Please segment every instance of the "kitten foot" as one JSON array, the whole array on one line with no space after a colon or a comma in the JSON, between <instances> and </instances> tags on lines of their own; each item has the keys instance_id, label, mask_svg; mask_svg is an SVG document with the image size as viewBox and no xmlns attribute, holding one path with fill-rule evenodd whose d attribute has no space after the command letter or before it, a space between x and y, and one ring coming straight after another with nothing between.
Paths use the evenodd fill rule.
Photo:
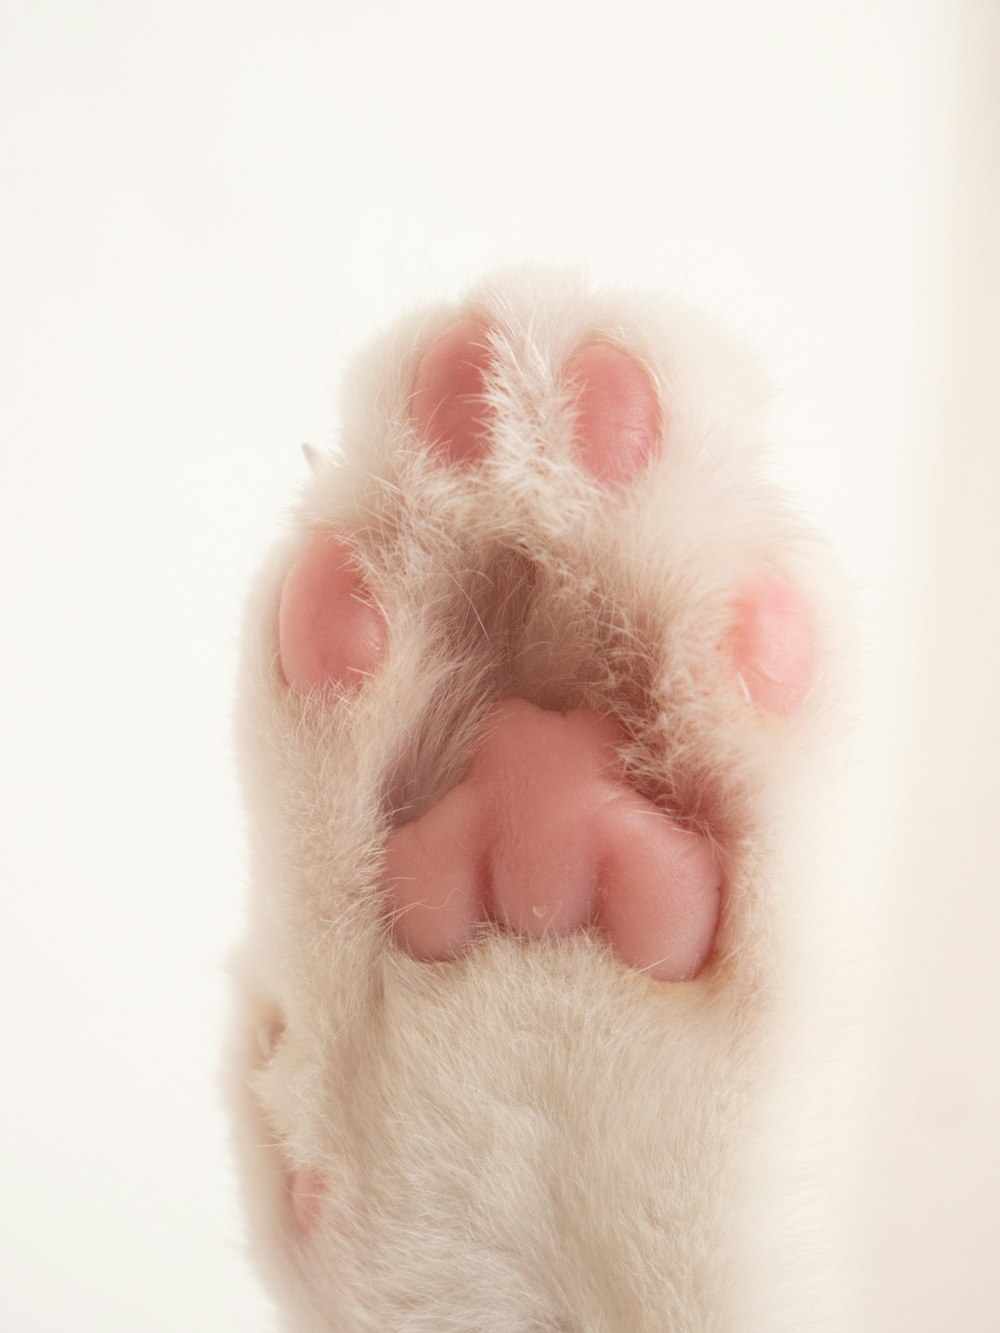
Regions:
<instances>
[{"instance_id":1,"label":"kitten foot","mask_svg":"<svg viewBox=\"0 0 1000 1333\"><path fill-rule=\"evenodd\" d=\"M405 323L362 365L338 460L320 460L290 533L265 571L251 609L242 727L256 827L257 893L242 971L245 1012L239 1077L248 1183L262 1254L292 1329L650 1333L731 1330L748 1295L738 1283L743 1174L760 1060L778 1005L783 904L802 884L788 885L792 798L818 713L825 664L805 545L757 466L756 383L738 348L691 313L590 296L572 283L528 277L485 288L461 307Z\"/></svg>"}]
</instances>

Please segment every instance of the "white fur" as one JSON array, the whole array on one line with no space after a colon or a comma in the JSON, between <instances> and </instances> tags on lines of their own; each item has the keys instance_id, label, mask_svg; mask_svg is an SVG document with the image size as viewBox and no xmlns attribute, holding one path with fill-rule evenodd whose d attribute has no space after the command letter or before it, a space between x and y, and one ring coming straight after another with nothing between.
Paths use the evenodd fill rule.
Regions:
<instances>
[{"instance_id":1,"label":"white fur","mask_svg":"<svg viewBox=\"0 0 1000 1333\"><path fill-rule=\"evenodd\" d=\"M760 1130L760 1097L779 1061L797 907L816 890L805 827L830 712L828 591L821 550L793 521L765 478L761 377L744 350L695 313L660 303L589 294L575 277L527 272L488 282L461 307L423 312L383 339L354 370L340 458L320 460L287 537L270 559L249 606L241 727L257 872L249 937L236 966L241 996L232 1083L256 1247L289 1331L511 1333L516 1330L698 1331L758 1328L763 1304L749 1236L756 1217L748 1172ZM618 963L601 937L584 934L530 943L489 931L458 963L419 964L387 943L378 884L380 851L395 810L426 808L463 770L484 708L498 695L517 694L548 707L588 705L619 716L634 739L627 756L631 781L714 838L728 872L719 961L693 983L656 985ZM302 697L285 689L277 665L277 605L283 578L310 530L327 525L352 534L392 638L386 665L353 697ZM629 346L650 371L665 407L665 449L646 481L616 496L588 481L572 459L573 400L557 377L564 358L591 332ZM719 648L736 588L759 569L780 570L802 586L818 618L821 666L817 685L794 721L767 720L747 705ZM407 393L421 349L459 314L472 312L495 330L494 449L483 469L453 470L428 460L408 424ZM330 1184L318 1230L303 1242L291 1226L285 1179L294 1165L320 1169Z\"/></svg>"}]
</instances>

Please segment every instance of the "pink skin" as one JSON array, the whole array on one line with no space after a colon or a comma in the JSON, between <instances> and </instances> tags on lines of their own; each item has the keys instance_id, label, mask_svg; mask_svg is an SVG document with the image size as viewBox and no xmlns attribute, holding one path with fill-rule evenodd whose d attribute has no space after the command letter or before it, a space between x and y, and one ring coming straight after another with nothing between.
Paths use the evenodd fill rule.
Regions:
<instances>
[{"instance_id":1,"label":"pink skin","mask_svg":"<svg viewBox=\"0 0 1000 1333\"><path fill-rule=\"evenodd\" d=\"M322 1211L323 1197L327 1187L324 1177L316 1170L309 1168L300 1168L292 1173L288 1181L288 1188L294 1228L300 1237L306 1237L314 1227Z\"/></svg>"},{"instance_id":2,"label":"pink skin","mask_svg":"<svg viewBox=\"0 0 1000 1333\"><path fill-rule=\"evenodd\" d=\"M719 910L721 874L707 840L674 827L660 809L627 786L619 776L616 750L626 738L616 722L586 709L548 713L521 699L508 699L496 708L464 779L423 817L393 833L386 846L385 881L395 940L406 952L424 961L452 958L468 945L476 924L490 918L527 937L566 934L590 923L602 926L620 960L660 981L688 981L700 972L712 948Z\"/></svg>"},{"instance_id":3,"label":"pink skin","mask_svg":"<svg viewBox=\"0 0 1000 1333\"><path fill-rule=\"evenodd\" d=\"M703 836L674 827L659 808L627 788L612 809L606 828L600 875L604 893L598 919L620 958L658 981L684 981L696 977L709 958L716 934L722 894L722 874L710 843Z\"/></svg>"},{"instance_id":4,"label":"pink skin","mask_svg":"<svg viewBox=\"0 0 1000 1333\"><path fill-rule=\"evenodd\" d=\"M597 480L610 487L619 487L631 482L646 465L658 448L662 426L658 398L649 377L637 360L620 347L604 343L593 343L576 352L564 363L564 377L577 387L577 413L575 443L580 461Z\"/></svg>"},{"instance_id":5,"label":"pink skin","mask_svg":"<svg viewBox=\"0 0 1000 1333\"><path fill-rule=\"evenodd\" d=\"M611 487L626 484L644 467L657 447L662 427L658 398L646 372L629 353L612 344L592 343L573 354L564 365L564 376L577 390L577 417L574 441L582 464L596 479ZM453 465L476 462L488 450L489 409L483 394L489 367L488 331L471 318L449 327L430 344L420 359L414 379L410 404L411 420L431 450Z\"/></svg>"},{"instance_id":6,"label":"pink skin","mask_svg":"<svg viewBox=\"0 0 1000 1333\"><path fill-rule=\"evenodd\" d=\"M775 716L787 717L801 705L812 683L815 665L815 645L812 621L804 599L794 586L769 576L762 576L742 590L734 605L734 619L730 630L728 643L738 674L753 705Z\"/></svg>"},{"instance_id":7,"label":"pink skin","mask_svg":"<svg viewBox=\"0 0 1000 1333\"><path fill-rule=\"evenodd\" d=\"M447 329L432 342L422 355L413 382L410 404L411 421L429 448L444 460L454 465L470 464L482 457L488 449L489 409L483 397L489 358L488 332L474 320L464 320Z\"/></svg>"},{"instance_id":8,"label":"pink skin","mask_svg":"<svg viewBox=\"0 0 1000 1333\"><path fill-rule=\"evenodd\" d=\"M332 683L349 689L358 687L376 668L387 648L387 628L381 614L367 599L361 576L352 564L350 544L330 532L315 536L296 560L285 581L279 608L279 653L283 676L289 685L304 690Z\"/></svg>"}]
</instances>

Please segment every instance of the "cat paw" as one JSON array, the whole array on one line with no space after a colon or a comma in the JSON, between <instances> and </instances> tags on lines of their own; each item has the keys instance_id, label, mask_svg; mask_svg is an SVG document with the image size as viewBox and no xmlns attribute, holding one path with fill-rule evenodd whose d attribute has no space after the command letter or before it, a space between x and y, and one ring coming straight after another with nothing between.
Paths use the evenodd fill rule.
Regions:
<instances>
[{"instance_id":1,"label":"cat paw","mask_svg":"<svg viewBox=\"0 0 1000 1333\"><path fill-rule=\"evenodd\" d=\"M673 320L555 283L543 293L518 282L485 289L461 310L403 328L368 369L370 396L349 428L342 460L324 460L254 604L244 728L262 840L252 968L265 1022L281 1032L250 1079L252 1104L268 1139L272 1246L287 1258L303 1304L346 1328L679 1328L699 1302L724 1300L702 1239L724 1232L716 1198L731 1148L732 1102L758 996L767 990L769 883L779 871L770 798L808 727L819 673L817 619L790 524L759 474L738 359L691 315ZM586 1260L597 1235L607 1244L598 1263ZM697 1218L699 1239L677 1230ZM691 1197L700 1171L707 1196Z\"/></svg>"}]
</instances>

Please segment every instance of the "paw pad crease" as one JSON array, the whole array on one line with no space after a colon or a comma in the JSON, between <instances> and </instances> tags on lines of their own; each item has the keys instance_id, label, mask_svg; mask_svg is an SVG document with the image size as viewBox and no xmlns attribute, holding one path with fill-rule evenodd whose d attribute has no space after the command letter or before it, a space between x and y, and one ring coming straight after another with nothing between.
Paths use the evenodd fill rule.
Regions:
<instances>
[{"instance_id":1,"label":"paw pad crease","mask_svg":"<svg viewBox=\"0 0 1000 1333\"><path fill-rule=\"evenodd\" d=\"M393 833L387 843L384 877L394 938L398 946L423 962L452 958L468 945L476 926L487 919L526 937L561 935L593 924L604 931L621 960L661 981L693 978L709 954L717 922L721 876L708 841L673 825L663 811L629 787L620 776L616 749L626 739L617 723L591 710L545 711L521 699L509 699L494 709L463 779L423 816Z\"/></svg>"}]
</instances>

